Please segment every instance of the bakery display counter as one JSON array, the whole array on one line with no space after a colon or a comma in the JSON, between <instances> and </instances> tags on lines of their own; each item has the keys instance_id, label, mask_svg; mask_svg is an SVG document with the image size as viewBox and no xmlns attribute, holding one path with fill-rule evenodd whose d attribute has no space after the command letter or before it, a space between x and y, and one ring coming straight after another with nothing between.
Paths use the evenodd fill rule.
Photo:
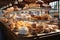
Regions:
<instances>
[{"instance_id":1,"label":"bakery display counter","mask_svg":"<svg viewBox=\"0 0 60 40\"><path fill-rule=\"evenodd\" d=\"M49 40L50 39L50 40L53 39L54 40L56 36L56 39L59 39L60 36L59 35L60 35L60 30L59 30L59 26L58 26L58 19L57 20L53 20L53 17L48 14L41 15L39 16L37 14L34 14L34 11L33 14L30 13L30 14L27 13L26 15L25 12L23 13L20 11L20 12L17 11L17 12L12 12L12 13L5 13L1 15L3 17L0 17L0 23L2 23L1 27L3 27L3 33L5 33L6 38L5 38L6 40L43 40L43 39ZM20 12L21 12L21 13ZM3 26L4 25L4 26ZM58 36L58 37L57 37Z\"/></svg>"},{"instance_id":2,"label":"bakery display counter","mask_svg":"<svg viewBox=\"0 0 60 40\"><path fill-rule=\"evenodd\" d=\"M23 9L20 8L18 8L18 6L9 7L4 10L2 9L3 10L3 14L1 15L1 17L0 17L0 22L2 25L1 26L3 29L2 30L3 30L3 33L5 33L5 36L6 36L6 40L43 40L44 39L45 40L46 39L46 40L52 40L52 39L55 40L55 39L59 39L60 36L59 35L60 35L60 30L58 25L58 19L56 18L55 20L53 16L49 15L48 11L50 10L50 6L44 3L44 4L42 4L43 7L40 7L40 4L36 4L36 3L31 3L29 5L28 4L25 4L25 7L23 7ZM49 6L49 8L47 9L48 6ZM46 8L44 9L44 8ZM24 5L23 6L24 6ZM32 5L32 6L31 5ZM45 6L45 7L44 7ZM58 36L58 37L57 36Z\"/></svg>"},{"instance_id":3,"label":"bakery display counter","mask_svg":"<svg viewBox=\"0 0 60 40\"><path fill-rule=\"evenodd\" d=\"M59 40L60 38L60 22L58 22L58 13L56 13L52 15L50 13L52 7L51 6L50 4L49 6L49 2L51 1L44 0L46 1L40 0L15 0L14 2L12 0L9 5L9 3L6 5L0 8L2 12L1 11L0 18L0 26L2 29L3 34L4 32L4 36L5 38L3 39L8 40ZM13 3L11 3L12 1Z\"/></svg>"},{"instance_id":4,"label":"bakery display counter","mask_svg":"<svg viewBox=\"0 0 60 40\"><path fill-rule=\"evenodd\" d=\"M22 33L21 34L18 34L18 32L15 32L11 30L6 24L7 24L1 21L0 21L0 24L4 25L2 26L3 27L3 30L7 38L6 40L42 40L45 39L48 40L48 39L51 40L52 38L53 40L56 39L56 40L60 38L59 34L60 35L60 30L58 30L57 32L46 32L46 33L37 33L32 35L31 34L26 34L25 36L24 34L22 35ZM23 33L24 33L24 32Z\"/></svg>"},{"instance_id":5,"label":"bakery display counter","mask_svg":"<svg viewBox=\"0 0 60 40\"><path fill-rule=\"evenodd\" d=\"M38 10L36 14L35 13L34 15L35 11L30 13L25 10L23 11L8 12L10 11L10 9L7 13L5 10L6 13L2 14L0 18L0 24L3 24L1 25L3 32L4 33L5 33L6 38L4 39L9 40L44 40L42 39L46 40L44 39L49 40L50 40L54 39L52 40L59 39L60 35L59 37L60 33L60 30L58 24L58 20L59 19L55 20L54 19L51 15L47 14L47 13L43 15L39 15L38 11L39 12ZM26 15L24 11L28 12L26 13ZM37 15L37 13L38 13L38 14ZM58 37L57 38L57 36L58 36Z\"/></svg>"}]
</instances>

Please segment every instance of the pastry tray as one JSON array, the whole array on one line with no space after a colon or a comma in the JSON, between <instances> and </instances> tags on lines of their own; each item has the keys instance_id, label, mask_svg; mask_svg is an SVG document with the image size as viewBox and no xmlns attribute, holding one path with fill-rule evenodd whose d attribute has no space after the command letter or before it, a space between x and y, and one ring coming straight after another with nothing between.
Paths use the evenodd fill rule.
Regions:
<instances>
[{"instance_id":1,"label":"pastry tray","mask_svg":"<svg viewBox=\"0 0 60 40\"><path fill-rule=\"evenodd\" d=\"M37 40L40 39L38 40L46 38L47 40L50 36L50 38L54 37L55 40L55 36L56 36L60 35L60 32L50 32L52 33L47 33L39 34L35 35L25 36L18 35L18 38L16 39L21 40L19 39L24 40Z\"/></svg>"},{"instance_id":2,"label":"pastry tray","mask_svg":"<svg viewBox=\"0 0 60 40\"><path fill-rule=\"evenodd\" d=\"M25 36L17 35L12 31L5 25L5 27L9 33L9 29L12 36L15 35L14 38L16 36L17 39L25 38L26 39L32 39L30 38L34 39L41 38L49 37L57 35L60 35L60 32L56 32L44 33L35 35L31 35ZM3 24L5 23L3 22L2 22Z\"/></svg>"}]
</instances>

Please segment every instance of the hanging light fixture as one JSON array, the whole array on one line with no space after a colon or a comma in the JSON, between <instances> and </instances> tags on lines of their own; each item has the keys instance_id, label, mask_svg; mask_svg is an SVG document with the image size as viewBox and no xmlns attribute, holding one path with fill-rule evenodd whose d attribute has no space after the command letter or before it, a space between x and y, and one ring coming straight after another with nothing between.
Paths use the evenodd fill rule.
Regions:
<instances>
[{"instance_id":1,"label":"hanging light fixture","mask_svg":"<svg viewBox=\"0 0 60 40\"><path fill-rule=\"evenodd\" d=\"M45 3L41 0L37 0L36 3L38 2L43 3Z\"/></svg>"},{"instance_id":2,"label":"hanging light fixture","mask_svg":"<svg viewBox=\"0 0 60 40\"><path fill-rule=\"evenodd\" d=\"M42 0L38 0L38 1L43 2Z\"/></svg>"},{"instance_id":3,"label":"hanging light fixture","mask_svg":"<svg viewBox=\"0 0 60 40\"><path fill-rule=\"evenodd\" d=\"M18 2L22 2L24 0L18 0Z\"/></svg>"},{"instance_id":4,"label":"hanging light fixture","mask_svg":"<svg viewBox=\"0 0 60 40\"><path fill-rule=\"evenodd\" d=\"M18 2L19 1L15 0L14 4L18 4Z\"/></svg>"},{"instance_id":5,"label":"hanging light fixture","mask_svg":"<svg viewBox=\"0 0 60 40\"><path fill-rule=\"evenodd\" d=\"M5 6L8 7L9 7L9 5Z\"/></svg>"},{"instance_id":6,"label":"hanging light fixture","mask_svg":"<svg viewBox=\"0 0 60 40\"><path fill-rule=\"evenodd\" d=\"M9 5L10 6L12 6L11 2Z\"/></svg>"}]
</instances>

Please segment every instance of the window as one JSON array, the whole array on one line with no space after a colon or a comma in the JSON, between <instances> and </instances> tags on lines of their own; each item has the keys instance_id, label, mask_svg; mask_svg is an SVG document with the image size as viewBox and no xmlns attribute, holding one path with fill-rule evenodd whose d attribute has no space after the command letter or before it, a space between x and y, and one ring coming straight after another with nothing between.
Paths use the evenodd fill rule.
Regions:
<instances>
[{"instance_id":1,"label":"window","mask_svg":"<svg viewBox=\"0 0 60 40\"><path fill-rule=\"evenodd\" d=\"M51 5L52 8L51 8L50 12L58 12L58 1L54 1L56 2L52 2L48 5Z\"/></svg>"},{"instance_id":2,"label":"window","mask_svg":"<svg viewBox=\"0 0 60 40\"><path fill-rule=\"evenodd\" d=\"M52 8L51 9L49 12L50 15L54 16L54 13L58 13L58 8L59 4L57 3L60 1L55 1L53 2L52 2L48 5L51 5Z\"/></svg>"},{"instance_id":3,"label":"window","mask_svg":"<svg viewBox=\"0 0 60 40\"><path fill-rule=\"evenodd\" d=\"M59 20L60 18L60 0L58 6L59 4Z\"/></svg>"}]
</instances>

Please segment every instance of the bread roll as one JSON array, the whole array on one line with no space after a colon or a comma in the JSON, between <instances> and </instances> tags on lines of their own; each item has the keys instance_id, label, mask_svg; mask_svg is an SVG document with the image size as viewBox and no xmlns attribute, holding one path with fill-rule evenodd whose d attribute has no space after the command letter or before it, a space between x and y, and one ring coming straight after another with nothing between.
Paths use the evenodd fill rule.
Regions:
<instances>
[{"instance_id":1,"label":"bread roll","mask_svg":"<svg viewBox=\"0 0 60 40\"><path fill-rule=\"evenodd\" d=\"M1 21L6 22L8 22L8 19L6 18L2 18Z\"/></svg>"},{"instance_id":2,"label":"bread roll","mask_svg":"<svg viewBox=\"0 0 60 40\"><path fill-rule=\"evenodd\" d=\"M15 23L12 22L9 27L10 27L11 30L14 30L15 26L16 28Z\"/></svg>"},{"instance_id":3,"label":"bread roll","mask_svg":"<svg viewBox=\"0 0 60 40\"><path fill-rule=\"evenodd\" d=\"M24 35L25 35L29 34L29 30L26 26L22 26L19 31L19 34Z\"/></svg>"}]
</instances>

